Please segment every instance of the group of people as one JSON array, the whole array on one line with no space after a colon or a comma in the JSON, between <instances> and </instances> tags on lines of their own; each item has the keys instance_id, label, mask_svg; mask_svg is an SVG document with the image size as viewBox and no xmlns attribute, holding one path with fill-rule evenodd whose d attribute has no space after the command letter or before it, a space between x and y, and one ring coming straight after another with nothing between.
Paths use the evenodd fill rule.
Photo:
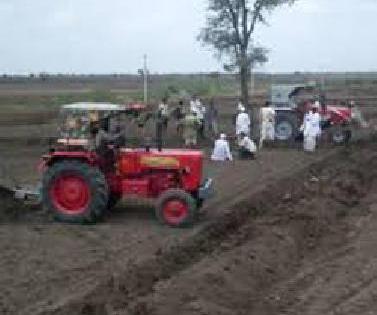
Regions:
<instances>
[{"instance_id":1,"label":"group of people","mask_svg":"<svg viewBox=\"0 0 377 315\"><path fill-rule=\"evenodd\" d=\"M228 136L223 132L219 133L218 122L218 112L216 108L214 99L210 99L209 106L205 106L197 96L194 96L186 106L181 100L178 106L172 111L170 111L165 98L161 103L158 108L160 115L162 118L164 128L167 128L169 116L173 115L176 119L176 123L177 133L184 139L184 144L188 147L196 146L198 142L198 137L205 138L215 139L211 159L215 161L220 161L233 160L233 156L230 147ZM259 139L258 148L251 137L251 117L245 106L239 101L236 107L236 113L234 117L234 127L236 143L239 159L254 159L258 150L263 148L265 141L275 141L275 136L276 114L275 109L269 106L261 107L259 113ZM307 104L305 113L302 124L300 129L303 136L303 149L307 152L315 152L317 145L317 141L320 139L322 131L321 127L322 119L320 112L322 106L318 100ZM359 112L352 110L353 117Z\"/></svg>"},{"instance_id":2,"label":"group of people","mask_svg":"<svg viewBox=\"0 0 377 315\"><path fill-rule=\"evenodd\" d=\"M240 101L237 106L237 113L235 119L235 131L237 138L238 151L238 155L240 159L254 159L257 151L257 148L254 142L250 137L251 125L251 121L250 116L247 112L245 107ZM211 156L211 160L216 161L222 161L233 160L233 156L231 152L229 142L225 133L221 133L219 137L215 142L213 152Z\"/></svg>"},{"instance_id":3,"label":"group of people","mask_svg":"<svg viewBox=\"0 0 377 315\"><path fill-rule=\"evenodd\" d=\"M198 143L198 138L204 139L205 138L215 139L214 149L212 155L212 160L220 161L231 160L233 159L226 133L219 133L218 122L218 111L216 107L214 98L211 98L207 107L198 96L193 96L186 106L181 99L176 107L170 110L166 98L162 99L158 107L157 118L157 132L159 139L167 129L171 117L175 119L177 135L182 138L186 147L195 147ZM237 105L234 126L238 151L240 159L254 159L257 151L257 147L250 136L251 132L251 118L241 100ZM259 149L261 149L265 140L274 140L275 134L275 111L270 108L262 108L260 113L261 131L261 135L259 145Z\"/></svg>"},{"instance_id":4,"label":"group of people","mask_svg":"<svg viewBox=\"0 0 377 315\"><path fill-rule=\"evenodd\" d=\"M209 106L205 106L198 96L194 96L190 101L187 107L182 100L179 101L178 106L171 110L170 110L166 98L162 99L158 107L158 112L157 116L160 117L160 124L163 130L166 131L168 127L168 122L171 117L175 119L177 135L184 140L184 143L187 147L196 146L198 141L198 137L205 139L205 132L211 135L215 135L218 133L217 120L218 112L215 105L215 99L210 99Z\"/></svg>"}]
</instances>

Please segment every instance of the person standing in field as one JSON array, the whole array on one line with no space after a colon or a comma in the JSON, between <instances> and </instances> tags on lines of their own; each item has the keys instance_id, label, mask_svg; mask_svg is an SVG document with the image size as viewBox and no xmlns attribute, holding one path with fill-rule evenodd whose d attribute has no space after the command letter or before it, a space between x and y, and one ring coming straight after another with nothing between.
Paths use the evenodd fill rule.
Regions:
<instances>
[{"instance_id":1,"label":"person standing in field","mask_svg":"<svg viewBox=\"0 0 377 315\"><path fill-rule=\"evenodd\" d=\"M237 118L239 113L241 112L243 108L245 108L241 100L239 100L236 106L235 114L232 117L233 126L234 125L236 125Z\"/></svg>"},{"instance_id":2,"label":"person standing in field","mask_svg":"<svg viewBox=\"0 0 377 315\"><path fill-rule=\"evenodd\" d=\"M267 107L262 107L260 110L260 133L259 150L261 150L263 146L265 140L268 140L273 141L275 138L275 110L269 106L265 106Z\"/></svg>"},{"instance_id":3,"label":"person standing in field","mask_svg":"<svg viewBox=\"0 0 377 315\"><path fill-rule=\"evenodd\" d=\"M205 120L207 127L208 125L208 131L213 135L211 136L216 136L218 133L218 111L215 105L215 101L213 97L210 101L210 102L207 112L206 110Z\"/></svg>"},{"instance_id":4,"label":"person standing in field","mask_svg":"<svg viewBox=\"0 0 377 315\"><path fill-rule=\"evenodd\" d=\"M195 112L190 111L187 115L186 113L184 120L183 118L183 137L185 142L185 146L189 147L198 145L197 144L197 131L199 126L199 122Z\"/></svg>"},{"instance_id":5,"label":"person standing in field","mask_svg":"<svg viewBox=\"0 0 377 315\"><path fill-rule=\"evenodd\" d=\"M249 136L250 134L250 127L251 123L249 115L246 112L245 108L243 107L240 108L240 112L237 116L236 123L236 134L238 138L239 141L242 133Z\"/></svg>"},{"instance_id":6,"label":"person standing in field","mask_svg":"<svg viewBox=\"0 0 377 315\"><path fill-rule=\"evenodd\" d=\"M168 126L169 112L169 108L167 100L167 98L163 98L161 102L158 107L159 115L161 115L162 124L165 131L166 131Z\"/></svg>"},{"instance_id":7,"label":"person standing in field","mask_svg":"<svg viewBox=\"0 0 377 315\"><path fill-rule=\"evenodd\" d=\"M303 144L303 148L305 152L314 152L316 149L317 143L317 139L319 136L321 131L320 126L320 116L318 112L316 107L312 108L308 107L306 112L301 130L303 133L304 140Z\"/></svg>"},{"instance_id":8,"label":"person standing in field","mask_svg":"<svg viewBox=\"0 0 377 315\"><path fill-rule=\"evenodd\" d=\"M355 101L351 100L348 104L348 108L350 109L351 113L351 121L359 125L363 128L365 128L369 127L369 125L367 121L365 120L364 116L361 111L359 107L356 105Z\"/></svg>"},{"instance_id":9,"label":"person standing in field","mask_svg":"<svg viewBox=\"0 0 377 315\"><path fill-rule=\"evenodd\" d=\"M185 116L184 104L182 100L180 100L177 107L176 107L172 113L172 114L176 121L176 129L177 135L178 137L182 137L183 120Z\"/></svg>"},{"instance_id":10,"label":"person standing in field","mask_svg":"<svg viewBox=\"0 0 377 315\"><path fill-rule=\"evenodd\" d=\"M205 129L205 120L206 108L205 106L199 98L198 97L196 106L197 110L197 117L199 121L199 127L198 129L199 135L203 140L205 137L204 133Z\"/></svg>"}]
</instances>

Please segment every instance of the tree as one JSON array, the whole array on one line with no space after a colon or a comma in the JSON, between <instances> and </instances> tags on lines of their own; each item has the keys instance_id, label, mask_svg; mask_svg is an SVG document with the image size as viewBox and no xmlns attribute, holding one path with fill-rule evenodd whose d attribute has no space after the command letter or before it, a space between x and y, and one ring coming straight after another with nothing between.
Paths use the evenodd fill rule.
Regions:
<instances>
[{"instance_id":1,"label":"tree","mask_svg":"<svg viewBox=\"0 0 377 315\"><path fill-rule=\"evenodd\" d=\"M203 44L214 48L216 55L219 59L226 57L228 62L224 64L224 69L228 71L239 70L242 98L245 105L249 103L248 85L251 71L255 65L264 63L268 60L267 55L268 51L264 48L255 46L252 40L257 23L267 24L265 16L275 8L284 4L291 4L297 0L208 0L208 13L206 25L201 31L198 38Z\"/></svg>"}]
</instances>

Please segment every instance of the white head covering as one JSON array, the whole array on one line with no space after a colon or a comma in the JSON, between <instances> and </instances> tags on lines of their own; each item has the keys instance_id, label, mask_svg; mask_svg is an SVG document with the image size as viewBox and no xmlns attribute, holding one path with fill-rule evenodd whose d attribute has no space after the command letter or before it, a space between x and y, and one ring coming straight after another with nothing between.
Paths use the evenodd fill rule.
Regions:
<instances>
[{"instance_id":1,"label":"white head covering","mask_svg":"<svg viewBox=\"0 0 377 315\"><path fill-rule=\"evenodd\" d=\"M226 134L225 133L221 133L220 135L220 139L225 140L226 138Z\"/></svg>"},{"instance_id":2,"label":"white head covering","mask_svg":"<svg viewBox=\"0 0 377 315\"><path fill-rule=\"evenodd\" d=\"M313 106L315 108L319 109L320 107L320 103L317 99L317 102L316 100Z\"/></svg>"},{"instance_id":3,"label":"white head covering","mask_svg":"<svg viewBox=\"0 0 377 315\"><path fill-rule=\"evenodd\" d=\"M244 111L246 110L244 106L240 106L239 110L242 112L246 112Z\"/></svg>"}]
</instances>

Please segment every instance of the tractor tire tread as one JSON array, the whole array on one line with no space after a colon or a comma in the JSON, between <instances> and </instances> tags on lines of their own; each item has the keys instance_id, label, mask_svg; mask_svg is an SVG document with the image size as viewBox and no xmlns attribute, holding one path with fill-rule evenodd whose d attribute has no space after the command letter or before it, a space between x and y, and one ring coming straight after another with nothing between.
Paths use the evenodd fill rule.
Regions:
<instances>
[{"instance_id":1,"label":"tractor tire tread","mask_svg":"<svg viewBox=\"0 0 377 315\"><path fill-rule=\"evenodd\" d=\"M47 169L43 177L42 183L42 202L47 211L53 214L54 219L61 222L87 224L94 223L103 216L107 207L108 199L108 189L106 180L102 172L97 168L89 166L87 163L79 161L58 161ZM50 200L48 191L51 183L58 174L68 170L80 173L89 183L92 191L94 191L91 202L85 214L75 215L69 215L63 214L55 209Z\"/></svg>"},{"instance_id":2,"label":"tractor tire tread","mask_svg":"<svg viewBox=\"0 0 377 315\"><path fill-rule=\"evenodd\" d=\"M169 189L161 194L161 195L157 200L155 208L155 213L158 220L161 224L169 225L176 228L182 228L191 226L195 221L197 217L198 211L197 203L194 197L190 194L180 189ZM164 219L163 210L164 203L172 199L180 199L186 202L188 209L188 214L186 218L181 222L177 225L170 224Z\"/></svg>"}]
</instances>

